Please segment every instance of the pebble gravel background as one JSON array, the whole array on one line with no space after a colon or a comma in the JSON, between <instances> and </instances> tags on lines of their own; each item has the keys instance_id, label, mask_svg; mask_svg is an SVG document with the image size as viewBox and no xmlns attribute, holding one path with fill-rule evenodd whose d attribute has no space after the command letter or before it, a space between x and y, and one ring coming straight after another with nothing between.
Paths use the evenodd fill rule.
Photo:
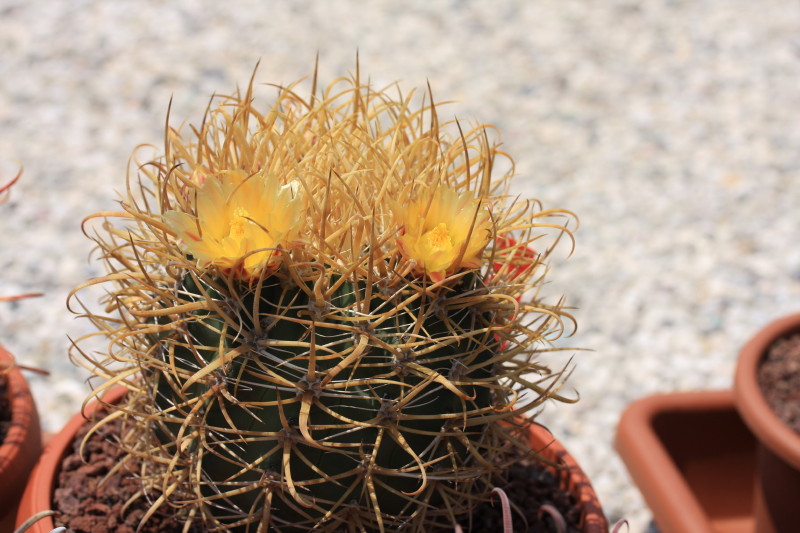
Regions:
<instances>
[{"instance_id":1,"label":"pebble gravel background","mask_svg":"<svg viewBox=\"0 0 800 533\"><path fill-rule=\"evenodd\" d=\"M367 2L173 1L59 2L0 0L0 183L9 180L21 163L25 172L10 201L0 208L0 295L42 290L44 297L0 306L0 341L24 363L49 369L51 377L30 376L46 430L58 430L88 391L85 375L65 357L69 340L90 330L64 308L68 289L99 273L79 224L91 212L115 208L115 190L122 190L129 154L140 143L160 144L168 101L173 96L173 123L199 121L209 96L245 84L259 58L258 81L288 83L310 73L318 51L322 82L353 72L357 50L363 71L380 87L397 80L406 91L430 82L438 100L457 100L445 110L455 116L496 124L518 166L516 192L577 213L581 220L574 256L554 265L548 290L577 307L578 331L565 345L592 349L569 351L577 365L570 383L582 396L578 405L550 404L541 417L577 458L594 482L610 519L628 518L633 533L646 532L651 516L611 445L620 411L631 401L652 392L729 387L737 351L752 333L770 321L800 308L800 4L786 0L602 0Z\"/></svg>"}]
</instances>

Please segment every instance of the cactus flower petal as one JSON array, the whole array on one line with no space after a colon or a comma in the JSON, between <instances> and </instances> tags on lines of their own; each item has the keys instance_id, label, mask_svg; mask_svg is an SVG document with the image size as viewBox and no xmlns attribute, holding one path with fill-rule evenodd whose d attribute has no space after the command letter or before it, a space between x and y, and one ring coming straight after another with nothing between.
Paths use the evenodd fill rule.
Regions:
<instances>
[{"instance_id":1,"label":"cactus flower petal","mask_svg":"<svg viewBox=\"0 0 800 533\"><path fill-rule=\"evenodd\" d=\"M281 250L297 238L302 219L303 203L296 190L288 185L282 187L275 177L258 174L248 178L234 173L207 180L197 191L195 215L177 211L169 211L163 214L163 220L177 235L181 249L194 257L201 268L215 265L225 270L234 270L244 278L258 277L262 270L275 268L280 260Z\"/></svg>"},{"instance_id":2,"label":"cactus flower petal","mask_svg":"<svg viewBox=\"0 0 800 533\"><path fill-rule=\"evenodd\" d=\"M393 209L397 223L404 227L402 235L398 239L398 248L401 254L413 262L417 271L424 272L435 282L441 281L449 274L461 268L478 268L481 264L481 254L489 241L491 233L491 222L488 210L468 192L459 193L453 189L441 185L431 198L427 197L418 199L406 207L394 202Z\"/></svg>"}]
</instances>

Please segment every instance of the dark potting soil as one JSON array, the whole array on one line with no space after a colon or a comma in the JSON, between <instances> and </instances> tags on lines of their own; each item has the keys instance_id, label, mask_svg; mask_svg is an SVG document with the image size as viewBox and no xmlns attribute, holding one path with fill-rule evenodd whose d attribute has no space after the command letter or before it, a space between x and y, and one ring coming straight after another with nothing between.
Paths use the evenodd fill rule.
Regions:
<instances>
[{"instance_id":1,"label":"dark potting soil","mask_svg":"<svg viewBox=\"0 0 800 533\"><path fill-rule=\"evenodd\" d=\"M494 484L505 491L512 505L513 533L554 533L558 531L553 519L546 512L539 516L541 507L546 504L555 509L565 520L567 527L565 533L580 533L579 525L581 516L573 495L567 491L559 488L558 480L544 465L537 463L513 465L507 472L505 480L495 480ZM485 533L503 533L502 520L502 509L499 497L494 494L492 503L480 506L473 515L471 531ZM462 525L467 532L467 523Z\"/></svg>"},{"instance_id":2,"label":"dark potting soil","mask_svg":"<svg viewBox=\"0 0 800 533\"><path fill-rule=\"evenodd\" d=\"M0 374L0 444L4 441L6 435L11 424L11 406L7 386L7 380L5 375Z\"/></svg>"},{"instance_id":3,"label":"dark potting soil","mask_svg":"<svg viewBox=\"0 0 800 533\"><path fill-rule=\"evenodd\" d=\"M792 336L777 340L770 348L759 369L758 381L767 402L780 419L800 435L800 333Z\"/></svg>"},{"instance_id":4,"label":"dark potting soil","mask_svg":"<svg viewBox=\"0 0 800 533\"><path fill-rule=\"evenodd\" d=\"M119 432L119 421L113 421L98 429L89 439L83 451L88 460L84 462L80 454L80 443L93 424L87 423L77 433L71 448L62 463L62 468L53 497L54 509L60 513L55 520L56 526L63 526L75 533L135 533L140 520L148 510L148 502L143 498L136 499L123 513L124 504L142 488L134 475L136 465L121 468L99 486L99 482L120 462L122 453L115 443L115 437ZM559 489L556 477L541 464L514 465L506 474L506 479L495 479L495 485L504 489L512 504L514 533L549 533L558 531L549 515L538 516L540 507L545 503L558 510L567 523L567 533L579 533L578 524L581 517L574 498L568 491ZM467 523L462 524L465 531L484 533L503 533L500 499L496 497L493 504L483 504L474 513L471 529ZM146 533L179 533L184 525L163 514L155 514L140 531ZM200 528L192 528L193 533L200 533Z\"/></svg>"}]
</instances>

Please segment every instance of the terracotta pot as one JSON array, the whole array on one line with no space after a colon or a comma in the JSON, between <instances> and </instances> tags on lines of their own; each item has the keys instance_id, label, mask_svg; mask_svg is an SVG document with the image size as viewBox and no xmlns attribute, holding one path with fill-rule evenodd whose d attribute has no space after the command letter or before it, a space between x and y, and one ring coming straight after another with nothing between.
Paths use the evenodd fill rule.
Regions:
<instances>
[{"instance_id":1,"label":"terracotta pot","mask_svg":"<svg viewBox=\"0 0 800 533\"><path fill-rule=\"evenodd\" d=\"M798 531L800 522L800 436L780 420L767 403L757 382L758 367L770 347L777 339L800 332L800 314L795 314L771 323L754 336L741 350L734 382L734 390L736 406L744 421L758 440L755 503L756 532L766 533Z\"/></svg>"},{"instance_id":2,"label":"terracotta pot","mask_svg":"<svg viewBox=\"0 0 800 533\"><path fill-rule=\"evenodd\" d=\"M622 415L616 433L615 446L653 514L654 520L662 533L754 533L755 527L753 504L756 441L736 411L732 391L727 390L652 395L633 402Z\"/></svg>"},{"instance_id":3,"label":"terracotta pot","mask_svg":"<svg viewBox=\"0 0 800 533\"><path fill-rule=\"evenodd\" d=\"M608 533L608 525L597 497L587 477L575 461L558 441L545 429L534 425L530 432L530 444L533 449L540 450L541 455L554 463L563 466L555 473L558 479L575 497L581 507L582 513L582 526L585 533ZM52 497L61 463L73 441L75 435L87 419L81 414L77 414L67 424L47 445L30 477L17 513L17 526L38 512L52 508ZM47 517L38 521L28 532L33 533L49 533L55 526L51 518ZM104 401L111 403L118 401L127 391L120 387L114 389L104 396ZM92 402L86 409L87 416L92 416L97 408L97 402Z\"/></svg>"},{"instance_id":4,"label":"terracotta pot","mask_svg":"<svg viewBox=\"0 0 800 533\"><path fill-rule=\"evenodd\" d=\"M26 380L19 369L14 369L6 374L12 414L11 425L0 447L0 532L12 531L18 502L23 492L28 475L36 462L41 450L41 433L39 419L35 404ZM10 354L0 347L0 362L9 363L13 361Z\"/></svg>"}]
</instances>

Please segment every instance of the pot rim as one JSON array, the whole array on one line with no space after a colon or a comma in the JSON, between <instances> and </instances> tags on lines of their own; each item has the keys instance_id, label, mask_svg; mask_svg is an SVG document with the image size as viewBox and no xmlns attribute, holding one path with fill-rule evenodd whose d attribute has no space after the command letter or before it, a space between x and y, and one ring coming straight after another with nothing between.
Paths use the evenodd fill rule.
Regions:
<instances>
[{"instance_id":1,"label":"pot rim","mask_svg":"<svg viewBox=\"0 0 800 533\"><path fill-rule=\"evenodd\" d=\"M765 399L757 380L758 367L771 345L780 338L792 333L800 333L800 313L796 313L771 322L754 335L743 347L740 352L734 378L734 393L736 407L744 421L760 442L781 459L795 468L800 470L800 436L784 423L771 408Z\"/></svg>"}]
</instances>

